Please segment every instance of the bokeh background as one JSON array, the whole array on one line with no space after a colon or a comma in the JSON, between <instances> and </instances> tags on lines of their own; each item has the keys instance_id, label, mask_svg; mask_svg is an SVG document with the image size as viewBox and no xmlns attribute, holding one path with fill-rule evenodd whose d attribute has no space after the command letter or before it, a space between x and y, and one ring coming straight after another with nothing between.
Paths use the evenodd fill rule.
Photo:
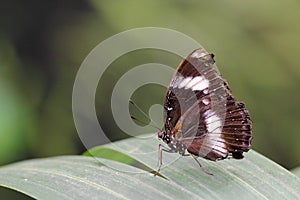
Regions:
<instances>
[{"instance_id":1,"label":"bokeh background","mask_svg":"<svg viewBox=\"0 0 300 200\"><path fill-rule=\"evenodd\" d=\"M296 0L277 1L269 0L262 1L258 0L248 1L231 0L227 1L171 0L132 1L106 0L97 1L67 0L38 1L34 0L21 1L13 0L8 1L0 0L0 166L25 159L68 154L81 154L85 149L77 135L72 116L72 88L76 73L87 54L100 42L113 35L132 28L150 26L170 28L186 34L194 38L209 51L215 54L215 59L222 74L228 81L235 97L245 102L254 122L253 139L253 148L286 168L291 169L300 165L300 68L299 64L300 42L300 2ZM128 137L114 123L110 109L111 92L116 81L131 68L137 65L152 62L162 63L176 68L181 58L166 52L154 50L141 50L124 55L114 62L100 81L105 86L98 89L96 102L99 121L113 141ZM147 85L137 90L133 97L137 104L146 111L153 103L163 103L165 88L155 85Z\"/></svg>"}]
</instances>

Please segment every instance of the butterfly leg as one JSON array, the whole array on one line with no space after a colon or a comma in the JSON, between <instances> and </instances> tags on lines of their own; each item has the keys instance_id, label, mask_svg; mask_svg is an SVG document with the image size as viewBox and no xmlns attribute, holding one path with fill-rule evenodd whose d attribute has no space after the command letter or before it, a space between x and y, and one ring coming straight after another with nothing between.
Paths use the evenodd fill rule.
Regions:
<instances>
[{"instance_id":1,"label":"butterfly leg","mask_svg":"<svg viewBox=\"0 0 300 200\"><path fill-rule=\"evenodd\" d=\"M163 151L168 152L172 152L171 150L163 148L165 147L163 146L160 144L159 143L158 150L158 168L154 175L155 176L159 174L162 164L162 153Z\"/></svg>"},{"instance_id":2,"label":"butterfly leg","mask_svg":"<svg viewBox=\"0 0 300 200\"><path fill-rule=\"evenodd\" d=\"M162 146L163 145L159 144L158 149L158 168L154 175L155 176L159 174L162 164Z\"/></svg>"},{"instance_id":3,"label":"butterfly leg","mask_svg":"<svg viewBox=\"0 0 300 200\"><path fill-rule=\"evenodd\" d=\"M213 174L209 172L206 168L202 166L200 162L197 160L197 156L196 156L192 154L186 154L186 153L181 156L192 156L195 161L196 161L199 166L205 173L209 175L213 175Z\"/></svg>"}]
</instances>

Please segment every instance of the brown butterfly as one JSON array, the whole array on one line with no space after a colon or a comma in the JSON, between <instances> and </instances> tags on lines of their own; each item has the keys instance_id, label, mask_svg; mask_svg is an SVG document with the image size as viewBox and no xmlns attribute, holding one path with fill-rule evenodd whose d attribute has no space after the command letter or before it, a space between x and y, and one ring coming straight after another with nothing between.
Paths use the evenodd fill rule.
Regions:
<instances>
[{"instance_id":1,"label":"brown butterfly","mask_svg":"<svg viewBox=\"0 0 300 200\"><path fill-rule=\"evenodd\" d=\"M251 146L252 135L251 137L252 123L248 111L245 107L244 103L236 101L231 92L226 81L221 77L216 68L213 54L209 54L205 49L201 48L194 51L185 58L179 65L175 74L172 79L166 94L164 105L164 115L165 131L158 131L158 138L162 139L170 148L165 148L159 144L159 166L157 173L159 172L162 164L162 151L174 153L178 153L184 156L191 155L196 160L200 167L202 167L196 157L202 157L209 160L216 161L228 158L243 159L243 152L247 152ZM210 173L204 169L205 173Z\"/></svg>"}]
</instances>

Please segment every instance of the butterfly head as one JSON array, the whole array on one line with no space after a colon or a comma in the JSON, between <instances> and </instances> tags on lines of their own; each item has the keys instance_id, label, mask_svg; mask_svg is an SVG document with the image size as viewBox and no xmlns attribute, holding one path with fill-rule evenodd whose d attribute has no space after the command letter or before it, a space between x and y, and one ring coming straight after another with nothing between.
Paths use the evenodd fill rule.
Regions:
<instances>
[{"instance_id":1,"label":"butterfly head","mask_svg":"<svg viewBox=\"0 0 300 200\"><path fill-rule=\"evenodd\" d=\"M171 142L170 138L165 131L159 131L158 134L158 138L163 140L164 142L168 144L169 143Z\"/></svg>"}]
</instances>

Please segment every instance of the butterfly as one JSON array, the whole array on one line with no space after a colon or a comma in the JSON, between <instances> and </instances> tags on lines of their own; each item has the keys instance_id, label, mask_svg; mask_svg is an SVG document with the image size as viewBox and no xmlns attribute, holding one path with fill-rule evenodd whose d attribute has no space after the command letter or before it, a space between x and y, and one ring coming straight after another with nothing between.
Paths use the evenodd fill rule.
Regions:
<instances>
[{"instance_id":1,"label":"butterfly","mask_svg":"<svg viewBox=\"0 0 300 200\"><path fill-rule=\"evenodd\" d=\"M227 158L242 159L243 153L248 151L251 147L252 135L252 122L250 118L249 113L243 102L236 101L231 92L226 81L220 75L215 64L214 55L209 53L205 49L201 48L195 50L182 60L175 73L166 92L164 104L164 131L158 131L158 138L167 144L168 149L159 144L159 166L157 173L160 171L162 164L162 152L178 153L184 156L191 156L196 160L200 167L203 167L197 159L199 157L214 161L222 160ZM211 174L203 168L206 173Z\"/></svg>"}]
</instances>

